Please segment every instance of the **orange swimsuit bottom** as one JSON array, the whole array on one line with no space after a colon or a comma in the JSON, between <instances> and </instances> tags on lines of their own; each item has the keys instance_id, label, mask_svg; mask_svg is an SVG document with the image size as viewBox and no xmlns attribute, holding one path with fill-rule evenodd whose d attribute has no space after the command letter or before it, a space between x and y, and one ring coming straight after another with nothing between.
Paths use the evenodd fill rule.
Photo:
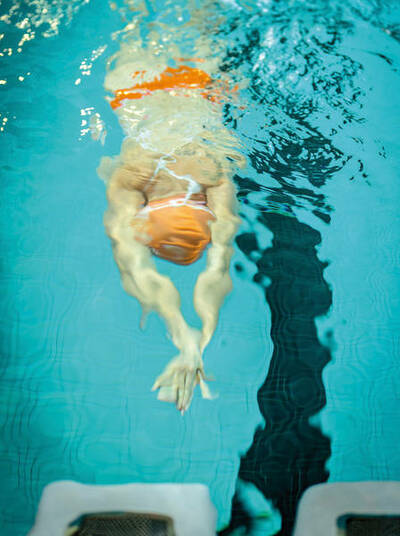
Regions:
<instances>
[{"instance_id":1,"label":"orange swimsuit bottom","mask_svg":"<svg viewBox=\"0 0 400 536\"><path fill-rule=\"evenodd\" d=\"M219 89L217 85L205 71L185 65L182 65L176 68L168 67L156 78L150 81L139 83L129 88L116 90L114 99L110 103L112 108L115 109L122 105L123 101L127 100L138 99L148 95L157 90L163 90L169 92L178 89L186 88L187 89L198 89L202 90L200 94L203 97L213 101L219 100L217 95L227 90L226 85L219 83ZM135 76L146 71L139 71L132 74ZM236 85L230 92L234 92L238 89ZM213 82L213 87L210 86Z\"/></svg>"},{"instance_id":2,"label":"orange swimsuit bottom","mask_svg":"<svg viewBox=\"0 0 400 536\"><path fill-rule=\"evenodd\" d=\"M195 262L201 255L211 239L209 223L216 218L206 204L206 195L198 194L187 199L187 195L183 194L157 200L150 201L138 214L139 218L143 218L143 224L141 229L149 239L138 239L150 247L155 255L175 263L185 265ZM113 110L119 107L127 100L138 99L150 95L155 91L162 90L169 92L178 89L199 89L201 96L215 102L219 99L218 95L227 87L221 86L218 90L210 76L200 69L189 67L184 64L176 68L168 67L154 80L137 84L129 88L117 90L114 98L110 103ZM137 75L144 71L136 72L133 76ZM237 91L236 87L231 91Z\"/></svg>"}]
</instances>

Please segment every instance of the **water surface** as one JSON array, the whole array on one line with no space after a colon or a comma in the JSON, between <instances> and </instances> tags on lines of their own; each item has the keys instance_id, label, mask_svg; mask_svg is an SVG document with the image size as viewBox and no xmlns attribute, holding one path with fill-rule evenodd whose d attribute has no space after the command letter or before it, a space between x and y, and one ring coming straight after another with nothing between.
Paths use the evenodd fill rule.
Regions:
<instances>
[{"instance_id":1,"label":"water surface","mask_svg":"<svg viewBox=\"0 0 400 536\"><path fill-rule=\"evenodd\" d=\"M109 4L77 0L73 2L6 2L1 4L1 69L2 280L2 453L0 457L3 497L0 522L5 536L27 534L44 484L66 478L88 483L161 482L202 482L208 485L219 514L219 529L229 524L233 494L233 524L249 524L253 513L269 515L255 523L251 533L290 533L297 501L304 488L316 482L400 478L400 461L397 447L399 380L399 214L398 142L400 31L397 2L353 0L345 6L339 1L238 1L210 3L207 22L214 36L225 43L222 70L243 83L239 104L224 107L224 120L242 141L248 165L235 176L243 224L236 239L232 271L234 289L223 308L217 332L205 356L206 368L216 379L211 388L220 396L210 403L197 396L183 420L173 406L160 403L150 391L152 381L175 351L160 320L153 314L144 333L139 328L140 306L124 293L101 220L106 204L103 186L95 171L101 156L119 153L122 132L102 90L106 59L117 49L127 20L136 20L145 38L149 28L164 24L190 39L193 5L182 2L117 2ZM189 301L197 271L205 260L188 269L166 268L179 279L184 300ZM106 128L94 141L89 128L92 116Z\"/></svg>"}]
</instances>

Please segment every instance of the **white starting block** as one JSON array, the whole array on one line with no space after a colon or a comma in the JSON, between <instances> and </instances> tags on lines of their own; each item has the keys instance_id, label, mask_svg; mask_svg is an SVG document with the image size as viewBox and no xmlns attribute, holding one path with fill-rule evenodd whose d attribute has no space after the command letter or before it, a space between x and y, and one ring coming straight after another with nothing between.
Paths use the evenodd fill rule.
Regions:
<instances>
[{"instance_id":1,"label":"white starting block","mask_svg":"<svg viewBox=\"0 0 400 536\"><path fill-rule=\"evenodd\" d=\"M215 536L216 528L217 512L210 499L208 488L201 484L133 484L100 486L96 485L86 485L71 481L60 481L49 484L44 488L39 505L35 523L28 536L71 536L79 532L79 519L89 516L96 518L97 513L99 521L106 519L106 514L119 516L148 514L147 519L168 519L172 522L170 528L164 532L156 533L177 536ZM106 532L107 536L117 536L122 533L116 528ZM148 536L152 534L147 527L141 534Z\"/></svg>"},{"instance_id":2,"label":"white starting block","mask_svg":"<svg viewBox=\"0 0 400 536\"><path fill-rule=\"evenodd\" d=\"M362 481L360 482L343 482L320 484L313 486L306 490L300 501L297 513L294 536L342 536L353 535L373 536L386 534L391 535L400 534L400 481Z\"/></svg>"}]
</instances>

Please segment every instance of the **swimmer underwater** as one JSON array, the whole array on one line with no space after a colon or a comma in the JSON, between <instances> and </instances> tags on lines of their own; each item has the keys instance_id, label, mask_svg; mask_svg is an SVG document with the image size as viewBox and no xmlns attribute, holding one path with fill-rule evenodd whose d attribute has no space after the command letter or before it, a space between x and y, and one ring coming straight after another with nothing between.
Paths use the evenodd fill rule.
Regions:
<instances>
[{"instance_id":1,"label":"swimmer underwater","mask_svg":"<svg viewBox=\"0 0 400 536\"><path fill-rule=\"evenodd\" d=\"M123 43L120 49L108 62L105 88L111 95L110 102L126 135L119 155L113 158L103 157L98 170L99 176L106 182L108 206L104 219L106 231L112 243L114 257L119 269L125 291L140 302L144 314L154 310L164 319L173 342L179 352L152 385L161 400L175 403L182 415L189 407L195 387L199 383L204 398L212 398L206 384L202 355L216 328L220 308L232 286L229 270L233 250L232 242L239 224L235 188L231 180L235 168L244 165L244 159L237 150L238 142L222 123L222 110L224 98L235 91L219 72L214 49L206 38L198 37L190 58L182 58L176 43L176 31L172 36L166 29L161 35L154 33L144 45L139 36ZM180 296L170 278L157 272L153 255L180 265L188 265L199 259L208 245L206 270L199 275L194 290L194 307L202 322L200 331L188 325L180 310Z\"/></svg>"}]
</instances>

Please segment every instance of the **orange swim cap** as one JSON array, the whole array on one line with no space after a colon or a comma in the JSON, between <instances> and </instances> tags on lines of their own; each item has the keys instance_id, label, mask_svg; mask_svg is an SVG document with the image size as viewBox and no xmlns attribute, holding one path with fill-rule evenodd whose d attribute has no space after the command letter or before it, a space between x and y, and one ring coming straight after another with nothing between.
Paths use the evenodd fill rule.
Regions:
<instances>
[{"instance_id":1,"label":"orange swim cap","mask_svg":"<svg viewBox=\"0 0 400 536\"><path fill-rule=\"evenodd\" d=\"M189 201L183 205L184 196L175 196L169 198L151 202L147 205L148 209L148 218L145 222L143 230L151 239L145 244L152 248L154 254L166 260L183 265L191 264L200 258L211 237L209 224L214 218L213 214L206 207L205 202L199 203ZM179 202L174 205L174 200Z\"/></svg>"}]
</instances>

